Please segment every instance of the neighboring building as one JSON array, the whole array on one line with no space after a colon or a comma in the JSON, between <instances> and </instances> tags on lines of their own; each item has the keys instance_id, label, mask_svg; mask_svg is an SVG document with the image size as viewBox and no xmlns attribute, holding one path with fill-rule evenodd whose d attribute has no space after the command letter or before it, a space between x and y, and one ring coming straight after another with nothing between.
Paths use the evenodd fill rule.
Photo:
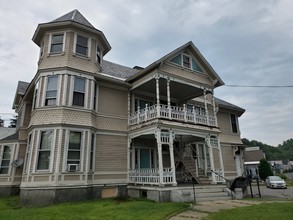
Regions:
<instances>
[{"instance_id":1,"label":"neighboring building","mask_svg":"<svg viewBox=\"0 0 293 220\"><path fill-rule=\"evenodd\" d=\"M1 127L0 128L0 140L9 136L15 133L16 131L16 129L15 128Z\"/></svg>"},{"instance_id":2,"label":"neighboring building","mask_svg":"<svg viewBox=\"0 0 293 220\"><path fill-rule=\"evenodd\" d=\"M280 160L268 161L270 164L272 168L275 173L283 173L284 171L291 170L293 169L293 162L288 160L288 159L286 160Z\"/></svg>"},{"instance_id":3,"label":"neighboring building","mask_svg":"<svg viewBox=\"0 0 293 220\"><path fill-rule=\"evenodd\" d=\"M247 173L251 173L253 178L257 177L258 175L258 169L260 162L261 159L265 159L265 155L262 150L258 147L246 147L244 153L244 160L245 172Z\"/></svg>"},{"instance_id":4,"label":"neighboring building","mask_svg":"<svg viewBox=\"0 0 293 220\"><path fill-rule=\"evenodd\" d=\"M14 192L19 186L21 200L28 205L38 205L93 198L131 195L138 196L146 192L158 193L166 186L175 186L185 180L187 176L199 184L214 184L226 182L223 177L231 179L243 174L243 146L240 136L238 118L244 113L244 109L214 97L214 89L225 84L191 41L187 43L144 68L130 68L104 60L104 56L110 51L111 47L103 33L91 25L78 11L75 10L51 22L39 24L32 39L40 48L37 73L30 83L19 82L13 106L18 115L17 132L12 140L0 140L0 192ZM165 189L164 194L173 191L171 187Z\"/></svg>"}]
</instances>

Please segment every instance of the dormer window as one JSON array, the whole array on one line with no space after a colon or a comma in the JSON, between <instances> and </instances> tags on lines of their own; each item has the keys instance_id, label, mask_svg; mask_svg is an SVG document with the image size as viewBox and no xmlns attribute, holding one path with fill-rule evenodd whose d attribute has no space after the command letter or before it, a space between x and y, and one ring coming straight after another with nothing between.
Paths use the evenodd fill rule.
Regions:
<instances>
[{"instance_id":1,"label":"dormer window","mask_svg":"<svg viewBox=\"0 0 293 220\"><path fill-rule=\"evenodd\" d=\"M80 55L87 56L88 56L88 38L80 35L77 35L76 40L76 49L75 53Z\"/></svg>"},{"instance_id":2,"label":"dormer window","mask_svg":"<svg viewBox=\"0 0 293 220\"><path fill-rule=\"evenodd\" d=\"M182 66L182 67L190 69L197 72L204 73L204 72L200 66L194 58L189 55L187 51L184 52L180 54L179 54L171 59L170 62L175 64L178 65Z\"/></svg>"},{"instance_id":3,"label":"dormer window","mask_svg":"<svg viewBox=\"0 0 293 220\"><path fill-rule=\"evenodd\" d=\"M63 46L64 34L53 34L51 38L51 42L50 53L61 53L63 50Z\"/></svg>"}]
</instances>

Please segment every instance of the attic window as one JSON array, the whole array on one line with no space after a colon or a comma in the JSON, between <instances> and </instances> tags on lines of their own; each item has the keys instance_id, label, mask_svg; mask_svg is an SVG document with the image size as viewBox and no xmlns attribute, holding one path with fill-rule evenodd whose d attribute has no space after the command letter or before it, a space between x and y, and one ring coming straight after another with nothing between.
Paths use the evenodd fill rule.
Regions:
<instances>
[{"instance_id":1,"label":"attic window","mask_svg":"<svg viewBox=\"0 0 293 220\"><path fill-rule=\"evenodd\" d=\"M170 60L170 62L171 62L178 65L182 66L182 67L190 69L197 72L203 73L203 71L201 67L197 64L196 60L189 55L190 54L185 53L181 53Z\"/></svg>"}]
</instances>

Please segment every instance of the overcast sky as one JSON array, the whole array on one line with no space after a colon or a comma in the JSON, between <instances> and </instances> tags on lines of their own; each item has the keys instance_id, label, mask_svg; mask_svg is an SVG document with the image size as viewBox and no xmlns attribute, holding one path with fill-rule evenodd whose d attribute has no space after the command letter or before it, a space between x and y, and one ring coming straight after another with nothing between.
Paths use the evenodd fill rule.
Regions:
<instances>
[{"instance_id":1,"label":"overcast sky","mask_svg":"<svg viewBox=\"0 0 293 220\"><path fill-rule=\"evenodd\" d=\"M293 86L293 1L287 0L157 0L136 1L132 0L61 0L52 0L48 1L36 0L0 0L0 7L0 99L0 115L2 119L7 119L12 117L2 113L14 113L12 106L18 80L30 82L36 73L39 50L38 46L33 43L31 39L38 24L51 21L75 9L79 10L95 27L103 32L113 48L105 57L107 60L131 67L136 65L144 67L180 46L189 41L193 42L224 81L226 85L274 85ZM293 137L293 104L292 100L293 88L248 88L224 86L215 90L216 96L247 110L240 119L241 136L250 139L254 139L272 145L277 145L288 139Z\"/></svg>"}]
</instances>

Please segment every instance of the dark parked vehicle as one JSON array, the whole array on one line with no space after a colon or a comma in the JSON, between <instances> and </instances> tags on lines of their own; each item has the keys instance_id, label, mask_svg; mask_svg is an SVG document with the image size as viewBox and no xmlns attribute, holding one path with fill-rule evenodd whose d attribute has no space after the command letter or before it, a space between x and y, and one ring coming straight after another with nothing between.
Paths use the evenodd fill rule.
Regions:
<instances>
[{"instance_id":1,"label":"dark parked vehicle","mask_svg":"<svg viewBox=\"0 0 293 220\"><path fill-rule=\"evenodd\" d=\"M277 176L268 176L266 179L266 186L269 188L282 188L286 189L287 188L287 184L286 183L281 177Z\"/></svg>"}]
</instances>

